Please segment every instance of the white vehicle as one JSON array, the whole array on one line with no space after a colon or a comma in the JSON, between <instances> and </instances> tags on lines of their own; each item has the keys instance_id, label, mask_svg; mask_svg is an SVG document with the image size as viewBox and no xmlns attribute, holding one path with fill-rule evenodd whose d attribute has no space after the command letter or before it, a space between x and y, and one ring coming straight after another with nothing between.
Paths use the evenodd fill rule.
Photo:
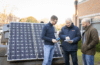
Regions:
<instances>
[{"instance_id":1,"label":"white vehicle","mask_svg":"<svg viewBox=\"0 0 100 65\"><path fill-rule=\"evenodd\" d=\"M3 32L2 27L0 27L0 36L2 32Z\"/></svg>"}]
</instances>

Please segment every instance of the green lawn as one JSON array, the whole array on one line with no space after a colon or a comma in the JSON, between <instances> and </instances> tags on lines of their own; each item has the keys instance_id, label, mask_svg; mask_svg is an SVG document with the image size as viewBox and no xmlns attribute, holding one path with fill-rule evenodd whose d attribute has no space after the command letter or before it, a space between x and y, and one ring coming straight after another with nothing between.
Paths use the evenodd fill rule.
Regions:
<instances>
[{"instance_id":1,"label":"green lawn","mask_svg":"<svg viewBox=\"0 0 100 65\"><path fill-rule=\"evenodd\" d=\"M94 60L95 65L98 65L100 62L100 52L96 52ZM80 65L83 63L82 60L82 53L80 49L79 48L77 53L78 57L78 61Z\"/></svg>"}]
</instances>

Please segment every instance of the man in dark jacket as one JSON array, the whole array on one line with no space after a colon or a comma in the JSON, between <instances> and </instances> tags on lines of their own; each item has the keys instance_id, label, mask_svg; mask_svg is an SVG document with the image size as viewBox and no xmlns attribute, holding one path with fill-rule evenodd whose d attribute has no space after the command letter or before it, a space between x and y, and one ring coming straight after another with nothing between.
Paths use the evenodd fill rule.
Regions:
<instances>
[{"instance_id":1,"label":"man in dark jacket","mask_svg":"<svg viewBox=\"0 0 100 65\"><path fill-rule=\"evenodd\" d=\"M59 33L59 37L63 40L62 45L63 50L64 54L65 61L65 65L70 65L69 60L69 54L71 54L73 65L78 65L77 58L77 47L78 41L82 40L81 39L81 36L79 28L73 25L72 21L69 17L66 21L66 26L64 26L61 30L60 35ZM65 42L64 40L69 40L68 39L73 41L69 41Z\"/></svg>"},{"instance_id":2,"label":"man in dark jacket","mask_svg":"<svg viewBox=\"0 0 100 65\"><path fill-rule=\"evenodd\" d=\"M96 50L95 51L96 45L97 44L99 43L99 38L97 30L91 26L90 21L90 19L88 18L86 18L82 20L82 25L85 29L85 31L82 36L82 40L81 49L82 54L83 53L82 57L83 55L83 64L86 65L94 65L94 57Z\"/></svg>"},{"instance_id":3,"label":"man in dark jacket","mask_svg":"<svg viewBox=\"0 0 100 65\"><path fill-rule=\"evenodd\" d=\"M43 27L41 37L44 41L44 60L42 65L51 65L54 52L55 47L54 44L58 42L57 41L54 33L55 33L55 29L53 25L55 25L57 22L58 18L54 15L51 17L51 21Z\"/></svg>"}]
</instances>

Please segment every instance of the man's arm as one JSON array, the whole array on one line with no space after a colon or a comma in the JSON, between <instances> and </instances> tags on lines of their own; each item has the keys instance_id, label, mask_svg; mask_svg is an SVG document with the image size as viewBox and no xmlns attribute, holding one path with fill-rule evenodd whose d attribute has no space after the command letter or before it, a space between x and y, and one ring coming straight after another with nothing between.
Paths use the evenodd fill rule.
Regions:
<instances>
[{"instance_id":1,"label":"man's arm","mask_svg":"<svg viewBox=\"0 0 100 65\"><path fill-rule=\"evenodd\" d=\"M90 34L92 38L92 40L87 47L89 49L93 48L95 45L99 43L99 38L97 30L94 28L95 29L91 30Z\"/></svg>"},{"instance_id":2,"label":"man's arm","mask_svg":"<svg viewBox=\"0 0 100 65\"><path fill-rule=\"evenodd\" d=\"M59 34L60 39L65 40L66 37L67 36L63 34L63 28L62 28Z\"/></svg>"},{"instance_id":3,"label":"man's arm","mask_svg":"<svg viewBox=\"0 0 100 65\"><path fill-rule=\"evenodd\" d=\"M72 38L73 42L74 43L79 43L77 42L81 40L81 34L79 28L77 28L76 32L77 30L76 35L76 36L73 40Z\"/></svg>"},{"instance_id":4,"label":"man's arm","mask_svg":"<svg viewBox=\"0 0 100 65\"><path fill-rule=\"evenodd\" d=\"M48 34L47 33L47 27L45 25L42 30L41 37L42 39L48 41L52 42L52 38L50 38L44 35Z\"/></svg>"}]
</instances>

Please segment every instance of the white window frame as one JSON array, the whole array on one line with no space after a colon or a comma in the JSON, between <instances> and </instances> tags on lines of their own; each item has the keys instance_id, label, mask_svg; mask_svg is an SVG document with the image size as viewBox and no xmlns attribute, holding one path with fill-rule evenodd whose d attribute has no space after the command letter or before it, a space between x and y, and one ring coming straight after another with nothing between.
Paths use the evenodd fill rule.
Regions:
<instances>
[{"instance_id":1,"label":"white window frame","mask_svg":"<svg viewBox=\"0 0 100 65\"><path fill-rule=\"evenodd\" d=\"M78 4L81 4L90 0L83 0L79 2L78 0Z\"/></svg>"}]
</instances>

